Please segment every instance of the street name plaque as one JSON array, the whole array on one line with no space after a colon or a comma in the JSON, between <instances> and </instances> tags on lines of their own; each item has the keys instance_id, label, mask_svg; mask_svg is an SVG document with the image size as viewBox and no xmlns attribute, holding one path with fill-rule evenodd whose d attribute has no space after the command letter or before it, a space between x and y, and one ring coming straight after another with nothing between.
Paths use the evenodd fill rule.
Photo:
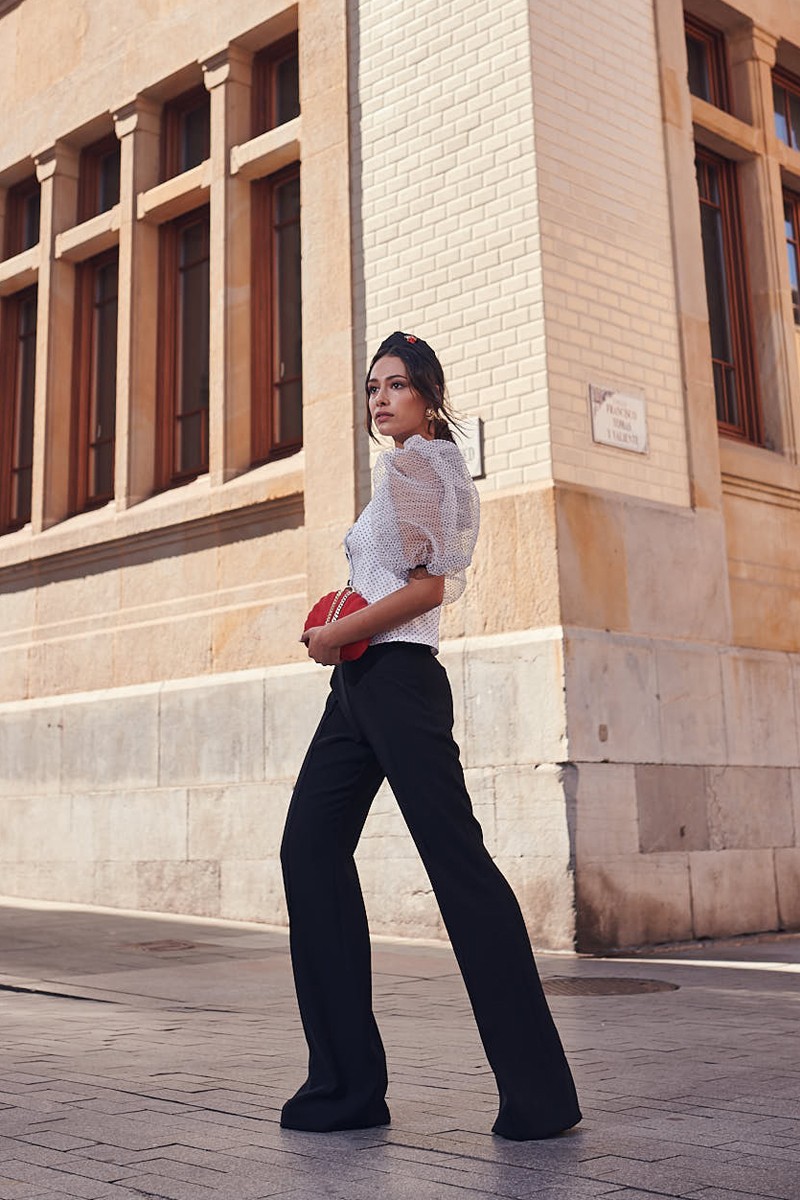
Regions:
<instances>
[{"instance_id":1,"label":"street name plaque","mask_svg":"<svg viewBox=\"0 0 800 1200\"><path fill-rule=\"evenodd\" d=\"M646 401L642 398L590 384L589 394L592 430L592 438L597 443L645 455L648 449Z\"/></svg>"}]
</instances>

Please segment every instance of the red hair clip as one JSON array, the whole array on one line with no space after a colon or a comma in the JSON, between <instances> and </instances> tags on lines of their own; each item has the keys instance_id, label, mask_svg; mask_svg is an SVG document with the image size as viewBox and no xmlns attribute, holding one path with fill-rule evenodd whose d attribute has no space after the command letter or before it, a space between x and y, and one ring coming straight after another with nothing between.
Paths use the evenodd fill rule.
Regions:
<instances>
[{"instance_id":1,"label":"red hair clip","mask_svg":"<svg viewBox=\"0 0 800 1200\"><path fill-rule=\"evenodd\" d=\"M417 342L417 337L413 335L404 335L405 339L410 343L413 344Z\"/></svg>"}]
</instances>

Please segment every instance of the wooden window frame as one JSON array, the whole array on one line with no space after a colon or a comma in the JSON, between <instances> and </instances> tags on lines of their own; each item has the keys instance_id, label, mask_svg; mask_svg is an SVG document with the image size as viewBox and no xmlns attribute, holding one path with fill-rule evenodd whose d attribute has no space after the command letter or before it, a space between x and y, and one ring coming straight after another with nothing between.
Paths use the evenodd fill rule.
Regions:
<instances>
[{"instance_id":1,"label":"wooden window frame","mask_svg":"<svg viewBox=\"0 0 800 1200\"><path fill-rule=\"evenodd\" d=\"M789 205L791 210L789 219L792 227L792 237L786 236L787 252L790 246L794 257L796 274L800 282L800 195L785 188L783 194L784 206ZM796 299L792 296L792 303L794 322L796 327L800 328L800 293ZM784 208L784 221L786 220L785 207Z\"/></svg>"},{"instance_id":2,"label":"wooden window frame","mask_svg":"<svg viewBox=\"0 0 800 1200\"><path fill-rule=\"evenodd\" d=\"M719 366L731 365L736 375L742 423L736 424L717 419L719 429L724 435L758 445L763 444L763 427L755 361L753 327L749 301L750 287L742 233L741 208L736 164L702 147L696 146L696 159L718 168L720 184L720 206L700 196L700 203L719 208L721 223L726 282L726 299L733 357L730 365L719 362Z\"/></svg>"},{"instance_id":3,"label":"wooden window frame","mask_svg":"<svg viewBox=\"0 0 800 1200\"><path fill-rule=\"evenodd\" d=\"M782 138L777 139L794 150L800 149L800 143L795 144L792 137L793 129L788 101L788 95L793 95L800 99L800 80L779 68L774 68L772 74L773 86L781 87L786 95L786 100L783 115L786 121L787 132L789 138L788 142L782 142Z\"/></svg>"},{"instance_id":4,"label":"wooden window frame","mask_svg":"<svg viewBox=\"0 0 800 1200\"><path fill-rule=\"evenodd\" d=\"M251 425L252 465L257 465L296 453L303 445L303 439L289 443L277 443L274 436L275 327L273 304L275 289L275 246L273 213L274 197L277 187L300 175L300 162L290 164L274 174L256 182L253 187L252 226L252 282L253 286L251 311L252 325L251 333L252 397Z\"/></svg>"},{"instance_id":5,"label":"wooden window frame","mask_svg":"<svg viewBox=\"0 0 800 1200\"><path fill-rule=\"evenodd\" d=\"M6 206L4 258L13 257L28 248L23 245L24 221L26 200L40 192L40 185L36 177L32 176L8 190ZM32 245L36 245L41 235L39 227L37 239Z\"/></svg>"},{"instance_id":6,"label":"wooden window frame","mask_svg":"<svg viewBox=\"0 0 800 1200\"><path fill-rule=\"evenodd\" d=\"M99 192L101 165L103 160L112 152L120 153L120 143L115 134L110 135L84 148L80 155L78 201L78 221L83 222L97 215L102 211L109 211L100 208Z\"/></svg>"},{"instance_id":7,"label":"wooden window frame","mask_svg":"<svg viewBox=\"0 0 800 1200\"><path fill-rule=\"evenodd\" d=\"M157 392L156 465L157 488L162 490L188 482L207 472L209 468L209 418L207 410L205 429L205 465L198 469L184 471L175 468L176 426L179 415L177 411L179 354L178 339L180 332L178 313L179 302L178 291L179 276L178 259L179 237L182 230L204 217L210 230L210 207L206 205L195 209L162 226L160 232L159 277L160 288L159 303L159 324L157 358L158 366Z\"/></svg>"},{"instance_id":8,"label":"wooden window frame","mask_svg":"<svg viewBox=\"0 0 800 1200\"><path fill-rule=\"evenodd\" d=\"M94 294L97 271L113 261L119 262L118 247L113 248L78 265L76 272L74 352L73 357L73 392L71 436L70 510L75 513L104 505L114 498L113 475L111 493L93 494L90 489L90 449L94 445L89 424L93 405L93 375L95 323L94 318ZM115 447L115 434L111 435L110 441Z\"/></svg>"},{"instance_id":9,"label":"wooden window frame","mask_svg":"<svg viewBox=\"0 0 800 1200\"><path fill-rule=\"evenodd\" d=\"M210 93L204 85L200 84L165 104L162 115L161 168L162 181L175 177L188 168L181 167L181 153L182 123L186 114L207 104L209 108L209 140L210 138Z\"/></svg>"},{"instance_id":10,"label":"wooden window frame","mask_svg":"<svg viewBox=\"0 0 800 1200\"><path fill-rule=\"evenodd\" d=\"M277 87L277 67L283 61L298 54L298 33L295 31L257 53L253 60L252 112L252 136L256 136L276 127Z\"/></svg>"},{"instance_id":11,"label":"wooden window frame","mask_svg":"<svg viewBox=\"0 0 800 1200\"><path fill-rule=\"evenodd\" d=\"M15 464L17 432L17 407L16 400L19 378L19 323L21 306L27 300L37 298L38 288L34 285L3 299L2 342L0 349L0 534L10 532L23 527L30 519L30 512L22 520L12 515L13 493L13 476L21 470L32 470L32 452L31 462L23 465Z\"/></svg>"},{"instance_id":12,"label":"wooden window frame","mask_svg":"<svg viewBox=\"0 0 800 1200\"><path fill-rule=\"evenodd\" d=\"M730 95L727 44L724 33L720 30L685 12L684 17L685 33L705 45L710 97L709 102L723 111L730 112Z\"/></svg>"}]
</instances>

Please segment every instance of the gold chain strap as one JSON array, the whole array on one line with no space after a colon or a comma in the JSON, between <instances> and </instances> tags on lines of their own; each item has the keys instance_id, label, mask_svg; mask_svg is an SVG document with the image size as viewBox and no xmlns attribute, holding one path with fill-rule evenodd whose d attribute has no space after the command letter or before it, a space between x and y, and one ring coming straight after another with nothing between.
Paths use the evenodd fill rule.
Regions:
<instances>
[{"instance_id":1,"label":"gold chain strap","mask_svg":"<svg viewBox=\"0 0 800 1200\"><path fill-rule=\"evenodd\" d=\"M339 617L344 606L349 596L353 593L353 589L348 586L335 592L325 623L326 624L336 621Z\"/></svg>"}]
</instances>

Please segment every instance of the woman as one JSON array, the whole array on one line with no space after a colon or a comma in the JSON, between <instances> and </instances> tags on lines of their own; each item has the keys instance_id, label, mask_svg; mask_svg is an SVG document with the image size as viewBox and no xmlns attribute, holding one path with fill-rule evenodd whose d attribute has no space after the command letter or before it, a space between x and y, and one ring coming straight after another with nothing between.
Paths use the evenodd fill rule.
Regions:
<instances>
[{"instance_id":1,"label":"woman","mask_svg":"<svg viewBox=\"0 0 800 1200\"><path fill-rule=\"evenodd\" d=\"M369 933L353 855L370 805L383 779L388 779L430 879L467 988L486 1053L497 1080L501 1105L492 1132L516 1140L551 1137L581 1120L571 1074L543 994L520 909L509 886L486 850L464 783L458 748L452 737L453 703L446 674L437 659L440 606L460 595L477 536L479 516L477 492L451 434L442 367L431 348L419 338L397 332L384 341L371 362L366 382L367 428L393 438L395 449L382 455L376 466L374 496L345 538L352 586L370 602L366 608L302 635L311 659L334 666L330 697L298 777L287 818L281 854L290 920L292 960L299 1005L310 1054L308 1079L282 1109L283 1127L323 1132L388 1124L385 1052L372 1011ZM340 647L367 638L371 645L359 659L340 663Z\"/></svg>"}]
</instances>

